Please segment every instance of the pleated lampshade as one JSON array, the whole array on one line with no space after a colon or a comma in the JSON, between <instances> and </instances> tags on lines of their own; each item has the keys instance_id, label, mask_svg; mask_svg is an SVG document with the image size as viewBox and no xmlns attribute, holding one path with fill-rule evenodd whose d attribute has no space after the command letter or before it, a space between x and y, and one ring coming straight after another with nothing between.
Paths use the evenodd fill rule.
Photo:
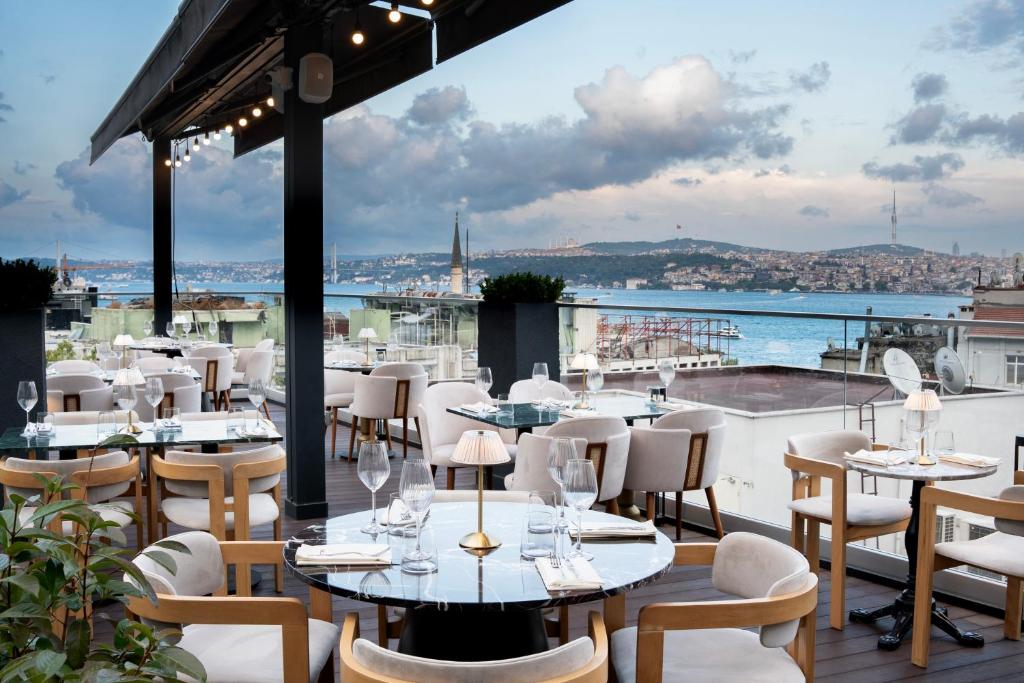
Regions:
<instances>
[{"instance_id":1,"label":"pleated lampshade","mask_svg":"<svg viewBox=\"0 0 1024 683\"><path fill-rule=\"evenodd\" d=\"M942 409L941 403L934 390L928 389L911 393L906 399L903 406L905 410L927 412L938 411Z\"/></svg>"},{"instance_id":2,"label":"pleated lampshade","mask_svg":"<svg viewBox=\"0 0 1024 683\"><path fill-rule=\"evenodd\" d=\"M115 386L134 386L147 383L144 375L140 369L136 367L118 369L112 384Z\"/></svg>"},{"instance_id":3,"label":"pleated lampshade","mask_svg":"<svg viewBox=\"0 0 1024 683\"><path fill-rule=\"evenodd\" d=\"M470 430L463 433L450 459L454 462L469 465L482 465L486 466L505 463L511 460L507 450L498 433L494 431L480 430Z\"/></svg>"}]
</instances>

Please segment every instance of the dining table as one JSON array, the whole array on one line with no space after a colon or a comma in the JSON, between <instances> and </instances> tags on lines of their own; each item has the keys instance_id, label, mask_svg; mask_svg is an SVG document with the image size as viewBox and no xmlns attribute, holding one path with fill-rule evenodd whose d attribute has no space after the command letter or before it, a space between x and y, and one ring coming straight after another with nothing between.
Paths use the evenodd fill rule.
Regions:
<instances>
[{"instance_id":1,"label":"dining table","mask_svg":"<svg viewBox=\"0 0 1024 683\"><path fill-rule=\"evenodd\" d=\"M155 341L144 342L138 342L128 345L127 348L137 351L146 351L167 356L169 358L179 357L183 355L184 342L176 339L162 337ZM208 346L219 346L229 349L233 348L233 344L226 342L203 342L189 341L193 349Z\"/></svg>"},{"instance_id":2,"label":"dining table","mask_svg":"<svg viewBox=\"0 0 1024 683\"><path fill-rule=\"evenodd\" d=\"M584 548L594 556L590 563L603 582L600 588L575 591L548 591L533 561L521 558L521 535L529 505L521 502L484 502L484 517L486 530L503 543L490 553L472 552L459 547L459 538L472 529L477 503L449 502L431 504L422 529L424 548L436 549L437 570L427 574L406 574L399 563L402 553L415 546L415 538L387 534L369 535L360 531L370 517L370 510L332 518L302 530L287 541L283 552L286 570L310 587L313 618L332 620L330 596L340 596L362 602L404 608L404 625L399 642L399 652L437 659L476 661L504 659L536 653L549 649L542 613L545 609L604 600L610 631L623 625L627 592L655 582L671 570L675 554L674 544L660 531L645 539L584 540ZM375 567L296 564L296 550L303 544L321 545L340 543L386 543L391 549L391 564ZM623 522L623 518L592 510L584 512L584 522Z\"/></svg>"},{"instance_id":3,"label":"dining table","mask_svg":"<svg viewBox=\"0 0 1024 683\"><path fill-rule=\"evenodd\" d=\"M911 515L904 536L905 549L908 561L908 574L903 588L893 601L878 608L854 609L849 614L850 621L855 623L870 624L886 617L892 617L894 621L891 629L878 638L878 649L896 650L911 632L914 614L920 511L920 499L923 488L936 482L977 479L995 474L999 466L976 466L938 460L935 464L925 465L917 464L916 452L909 461L897 464L880 464L848 460L847 467L863 474L902 480L912 480L912 487L910 499ZM953 638L961 645L969 647L980 647L984 645L984 638L978 633L961 631L949 618L945 609L939 606L933 598L931 602L931 623ZM933 529L925 529L924 533L934 533Z\"/></svg>"}]
</instances>

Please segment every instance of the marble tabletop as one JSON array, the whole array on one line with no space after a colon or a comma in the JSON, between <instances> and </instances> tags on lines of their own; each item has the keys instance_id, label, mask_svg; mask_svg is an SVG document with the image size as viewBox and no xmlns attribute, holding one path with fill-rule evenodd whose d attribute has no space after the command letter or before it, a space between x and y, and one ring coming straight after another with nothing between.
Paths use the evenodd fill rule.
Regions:
<instances>
[{"instance_id":1,"label":"marble tabletop","mask_svg":"<svg viewBox=\"0 0 1024 683\"><path fill-rule=\"evenodd\" d=\"M949 481L975 479L990 476L998 471L998 466L978 467L939 460L935 465L917 465L915 460L904 464L886 466L854 461L847 461L847 466L852 470L872 475L904 480L931 481Z\"/></svg>"},{"instance_id":2,"label":"marble tabletop","mask_svg":"<svg viewBox=\"0 0 1024 683\"><path fill-rule=\"evenodd\" d=\"M653 419L673 411L685 409L685 405L681 403L677 407L669 408L650 403L646 396L610 391L590 395L591 411L577 411L579 415L590 414L597 416L618 416L630 423L639 419ZM519 430L552 425L564 418L562 412L568 408L542 409L531 403L512 403L508 412L500 413L480 413L458 407L449 408L447 412L498 427Z\"/></svg>"},{"instance_id":3,"label":"marble tabletop","mask_svg":"<svg viewBox=\"0 0 1024 683\"><path fill-rule=\"evenodd\" d=\"M533 562L520 559L521 532L528 505L515 503L487 502L484 509L484 529L504 542L501 547L481 558L459 548L458 541L465 533L475 530L476 503L440 503L432 505L423 529L423 544L437 547L438 570L432 574L414 575L403 573L398 562L406 548L412 549L415 539L384 534L375 538L358 531L369 520L369 511L345 515L305 529L285 543L285 566L304 583L328 592L366 602L407 607L430 605L442 609L497 611L512 609L527 610L599 600L652 583L668 572L674 561L674 544L659 531L654 540L584 541L584 547L595 556L591 563L606 583L597 591L548 593ZM394 565L380 569L348 569L342 566L297 566L294 562L295 550L303 543L366 543L371 542L390 544ZM583 516L586 521L622 521L621 517L590 510Z\"/></svg>"}]
</instances>

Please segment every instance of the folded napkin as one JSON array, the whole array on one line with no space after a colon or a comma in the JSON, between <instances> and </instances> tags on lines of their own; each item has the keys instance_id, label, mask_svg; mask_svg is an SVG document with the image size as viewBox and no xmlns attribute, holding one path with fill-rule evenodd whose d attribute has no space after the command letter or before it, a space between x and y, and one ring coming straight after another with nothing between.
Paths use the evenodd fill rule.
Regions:
<instances>
[{"instance_id":1,"label":"folded napkin","mask_svg":"<svg viewBox=\"0 0 1024 683\"><path fill-rule=\"evenodd\" d=\"M377 517L380 524L395 527L415 525L415 517L402 500L396 499L389 508L379 512Z\"/></svg>"},{"instance_id":2,"label":"folded napkin","mask_svg":"<svg viewBox=\"0 0 1024 683\"><path fill-rule=\"evenodd\" d=\"M905 451L870 451L862 449L854 453L845 453L844 456L846 460L881 466L889 466L901 464L907 462L910 458L910 454Z\"/></svg>"},{"instance_id":3,"label":"folded napkin","mask_svg":"<svg viewBox=\"0 0 1024 683\"><path fill-rule=\"evenodd\" d=\"M992 467L1000 464L1001 459L997 457L986 456L966 453L954 453L952 454L943 454L938 456L940 461L976 467Z\"/></svg>"},{"instance_id":4,"label":"folded napkin","mask_svg":"<svg viewBox=\"0 0 1024 683\"><path fill-rule=\"evenodd\" d=\"M600 590L603 585L603 581L589 562L582 558L562 559L558 568L553 567L549 556L536 559L535 563L546 589L550 592Z\"/></svg>"},{"instance_id":5,"label":"folded napkin","mask_svg":"<svg viewBox=\"0 0 1024 683\"><path fill-rule=\"evenodd\" d=\"M593 416L597 414L594 409L564 409L560 411L560 415L564 417L584 417Z\"/></svg>"},{"instance_id":6,"label":"folded napkin","mask_svg":"<svg viewBox=\"0 0 1024 683\"><path fill-rule=\"evenodd\" d=\"M582 528L582 538L587 539L610 538L647 538L652 537L657 533L653 520L648 520L643 522L624 521L620 522L584 522ZM574 538L577 534L577 527L576 523L570 523L570 533Z\"/></svg>"},{"instance_id":7,"label":"folded napkin","mask_svg":"<svg viewBox=\"0 0 1024 683\"><path fill-rule=\"evenodd\" d=\"M466 404L461 405L460 408L465 411L479 413L494 413L498 412L498 407L482 402L476 402L478 403Z\"/></svg>"},{"instance_id":8,"label":"folded napkin","mask_svg":"<svg viewBox=\"0 0 1024 683\"><path fill-rule=\"evenodd\" d=\"M388 566L392 564L391 547L385 544L370 544L344 543L320 545L311 545L303 543L296 551L295 559L296 565Z\"/></svg>"},{"instance_id":9,"label":"folded napkin","mask_svg":"<svg viewBox=\"0 0 1024 683\"><path fill-rule=\"evenodd\" d=\"M673 411L677 410L681 410L687 407L685 404L679 402L669 401L663 401L655 403L655 406L660 409Z\"/></svg>"},{"instance_id":10,"label":"folded napkin","mask_svg":"<svg viewBox=\"0 0 1024 683\"><path fill-rule=\"evenodd\" d=\"M571 403L567 401L550 398L544 398L546 399L530 401L533 406L538 406L550 409L557 409L569 407Z\"/></svg>"}]
</instances>

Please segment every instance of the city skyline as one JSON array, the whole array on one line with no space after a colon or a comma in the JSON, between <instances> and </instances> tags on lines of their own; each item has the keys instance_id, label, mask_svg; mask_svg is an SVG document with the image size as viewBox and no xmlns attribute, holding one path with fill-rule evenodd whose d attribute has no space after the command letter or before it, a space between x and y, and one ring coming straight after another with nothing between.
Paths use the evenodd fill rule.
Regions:
<instances>
[{"instance_id":1,"label":"city skyline","mask_svg":"<svg viewBox=\"0 0 1024 683\"><path fill-rule=\"evenodd\" d=\"M326 242L348 254L446 250L455 209L462 210L476 249L515 249L566 238L584 242L623 239L713 239L772 249L815 250L889 242L892 186L897 191L898 242L941 252L957 241L964 252L1021 251L1020 153L1024 152L1024 114L1021 110L1024 2L983 0L967 3L905 3L852 8L793 3L769 7L745 2L724 18L712 9L662 1L644 3L644 13L604 1L571 4L325 123ZM0 200L0 256L50 256L53 241L62 238L79 258L146 258L149 250L149 151L140 137L123 140L91 168L84 151L90 135L173 15L178 3L169 0L144 4L120 3L84 8L68 2L56 13L44 6L0 7ZM274 259L281 255L280 145L231 161L228 143L204 149L177 178L178 259L224 256L236 260ZM117 45L95 40L114 15L138 28ZM50 36L26 30L39 20L55 23Z\"/></svg>"}]
</instances>

